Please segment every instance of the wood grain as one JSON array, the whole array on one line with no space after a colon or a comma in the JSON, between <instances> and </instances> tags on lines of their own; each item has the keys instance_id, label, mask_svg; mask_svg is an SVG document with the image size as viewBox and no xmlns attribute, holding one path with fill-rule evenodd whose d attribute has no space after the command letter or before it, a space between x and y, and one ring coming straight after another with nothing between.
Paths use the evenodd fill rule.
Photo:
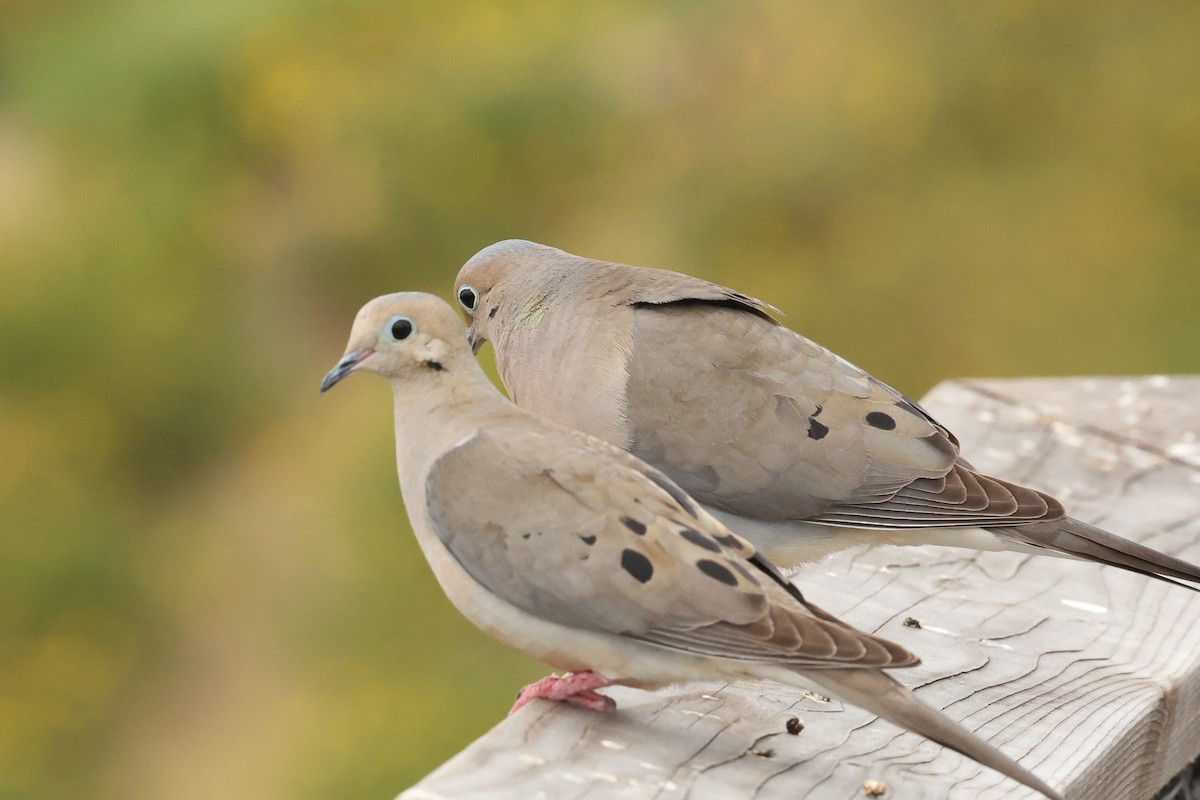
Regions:
<instances>
[{"instance_id":1,"label":"wood grain","mask_svg":"<svg viewBox=\"0 0 1200 800\"><path fill-rule=\"evenodd\" d=\"M894 674L921 696L1012 755L1072 798L1149 799L1200 753L1200 594L1117 570L1054 558L927 547L846 553L800 575L796 581L811 599L864 630L877 631L922 655L924 665ZM614 687L619 710L608 716L537 702L499 725L400 797L404 800L447 798L577 800L611 798L714 800L867 797L863 781L883 781L887 798L1030 798L1038 795L964 758L851 707L808 697L776 684L691 684L653 693ZM1135 379L1062 379L952 382L936 387L923 404L961 438L964 454L980 469L1054 493L1073 515L1196 563L1200 555L1200 378L1151 377ZM784 730L793 715L805 726L796 736Z\"/></svg>"}]
</instances>

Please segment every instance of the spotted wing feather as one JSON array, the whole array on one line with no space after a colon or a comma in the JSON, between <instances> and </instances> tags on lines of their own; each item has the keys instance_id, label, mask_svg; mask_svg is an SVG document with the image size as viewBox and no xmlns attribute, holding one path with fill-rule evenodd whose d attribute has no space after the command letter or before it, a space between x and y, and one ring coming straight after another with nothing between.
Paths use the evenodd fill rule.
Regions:
<instances>
[{"instance_id":1,"label":"spotted wing feather","mask_svg":"<svg viewBox=\"0 0 1200 800\"><path fill-rule=\"evenodd\" d=\"M793 519L859 527L896 528L1011 525L1063 517L1062 507L1047 495L978 474L959 457L957 439L913 401L819 345L774 322L737 308L679 302L643 307L637 312L627 394L627 414L633 429L631 451L661 468L693 496L718 508L755 519Z\"/></svg>"},{"instance_id":2,"label":"spotted wing feather","mask_svg":"<svg viewBox=\"0 0 1200 800\"><path fill-rule=\"evenodd\" d=\"M850 628L806 603L751 546L692 503L668 479L626 453L585 435L515 427L481 432L446 453L432 468L427 483L428 509L436 534L470 575L492 593L531 614L564 625L624 635L675 650L712 657L777 662L804 668L843 666L893 667L914 664L918 659L899 646ZM525 456L538 452L537 462Z\"/></svg>"}]
</instances>

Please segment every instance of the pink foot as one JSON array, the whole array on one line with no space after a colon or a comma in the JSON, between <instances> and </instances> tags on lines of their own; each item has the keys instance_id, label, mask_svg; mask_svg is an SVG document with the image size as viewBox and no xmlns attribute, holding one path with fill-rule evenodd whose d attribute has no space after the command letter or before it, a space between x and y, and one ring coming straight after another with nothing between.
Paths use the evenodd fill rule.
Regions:
<instances>
[{"instance_id":1,"label":"pink foot","mask_svg":"<svg viewBox=\"0 0 1200 800\"><path fill-rule=\"evenodd\" d=\"M539 698L569 702L596 711L615 711L616 705L614 700L594 690L613 685L613 682L587 669L587 671L566 674L562 676L550 675L537 682L524 687L518 694L516 701L510 710L509 716L532 700Z\"/></svg>"}]
</instances>

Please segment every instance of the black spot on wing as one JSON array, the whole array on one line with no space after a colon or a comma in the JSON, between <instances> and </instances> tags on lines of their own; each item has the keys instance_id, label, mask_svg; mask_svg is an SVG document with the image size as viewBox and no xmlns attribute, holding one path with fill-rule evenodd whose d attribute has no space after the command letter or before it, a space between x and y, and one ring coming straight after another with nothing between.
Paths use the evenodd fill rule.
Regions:
<instances>
[{"instance_id":1,"label":"black spot on wing","mask_svg":"<svg viewBox=\"0 0 1200 800\"><path fill-rule=\"evenodd\" d=\"M698 513L691 499L675 483L659 472L651 470L644 473L649 479L669 494L684 511L692 517L698 519Z\"/></svg>"},{"instance_id":2,"label":"black spot on wing","mask_svg":"<svg viewBox=\"0 0 1200 800\"><path fill-rule=\"evenodd\" d=\"M627 516L620 517L620 520L630 531L639 536L644 536L647 530L646 525L638 521Z\"/></svg>"},{"instance_id":3,"label":"black spot on wing","mask_svg":"<svg viewBox=\"0 0 1200 800\"><path fill-rule=\"evenodd\" d=\"M819 440L825 437L829 433L829 428L815 419L815 414L814 417L810 417L808 430L807 434L810 439Z\"/></svg>"},{"instance_id":4,"label":"black spot on wing","mask_svg":"<svg viewBox=\"0 0 1200 800\"><path fill-rule=\"evenodd\" d=\"M588 546L594 545L598 538L594 535L582 535L578 537Z\"/></svg>"},{"instance_id":5,"label":"black spot on wing","mask_svg":"<svg viewBox=\"0 0 1200 800\"><path fill-rule=\"evenodd\" d=\"M688 541L711 552L721 552L721 547L715 542L699 531L689 528L685 528L679 534Z\"/></svg>"},{"instance_id":6,"label":"black spot on wing","mask_svg":"<svg viewBox=\"0 0 1200 800\"><path fill-rule=\"evenodd\" d=\"M622 551L621 565L624 570L641 583L646 583L653 575L653 566L647 557L633 549L626 549Z\"/></svg>"},{"instance_id":7,"label":"black spot on wing","mask_svg":"<svg viewBox=\"0 0 1200 800\"><path fill-rule=\"evenodd\" d=\"M727 534L721 534L715 537L717 542L726 547L739 551L743 549L743 545L735 536L725 533Z\"/></svg>"},{"instance_id":8,"label":"black spot on wing","mask_svg":"<svg viewBox=\"0 0 1200 800\"><path fill-rule=\"evenodd\" d=\"M490 310L488 314L488 318L490 319L495 317L498 311L498 306L493 306Z\"/></svg>"},{"instance_id":9,"label":"black spot on wing","mask_svg":"<svg viewBox=\"0 0 1200 800\"><path fill-rule=\"evenodd\" d=\"M702 559L697 562L697 567L706 575L727 585L733 586L737 586L737 579L731 570L719 563L708 559Z\"/></svg>"},{"instance_id":10,"label":"black spot on wing","mask_svg":"<svg viewBox=\"0 0 1200 800\"><path fill-rule=\"evenodd\" d=\"M423 362L425 366L435 371L441 371L445 368L440 362L431 360Z\"/></svg>"},{"instance_id":11,"label":"black spot on wing","mask_svg":"<svg viewBox=\"0 0 1200 800\"><path fill-rule=\"evenodd\" d=\"M884 412L875 411L866 414L866 420L869 425L878 429L889 431L896 428L896 421L892 416Z\"/></svg>"}]
</instances>

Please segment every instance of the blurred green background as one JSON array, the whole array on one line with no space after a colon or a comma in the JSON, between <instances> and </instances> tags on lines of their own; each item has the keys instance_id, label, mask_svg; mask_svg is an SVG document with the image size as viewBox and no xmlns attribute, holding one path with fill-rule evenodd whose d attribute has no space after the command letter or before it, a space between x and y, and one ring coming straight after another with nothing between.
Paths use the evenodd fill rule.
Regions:
<instances>
[{"instance_id":1,"label":"blurred green background","mask_svg":"<svg viewBox=\"0 0 1200 800\"><path fill-rule=\"evenodd\" d=\"M408 533L394 475L389 390L382 381L356 380L319 399L316 383L340 355L355 310L372 295L409 288L448 294L457 266L492 240L523 236L593 257L685 270L738 287L784 308L789 323L914 396L947 376L1200 372L1200 4L1056 2L432 2L383 0L3 0L0 24L0 798L391 798L501 718L518 686L543 669L477 634L446 603Z\"/></svg>"}]
</instances>

